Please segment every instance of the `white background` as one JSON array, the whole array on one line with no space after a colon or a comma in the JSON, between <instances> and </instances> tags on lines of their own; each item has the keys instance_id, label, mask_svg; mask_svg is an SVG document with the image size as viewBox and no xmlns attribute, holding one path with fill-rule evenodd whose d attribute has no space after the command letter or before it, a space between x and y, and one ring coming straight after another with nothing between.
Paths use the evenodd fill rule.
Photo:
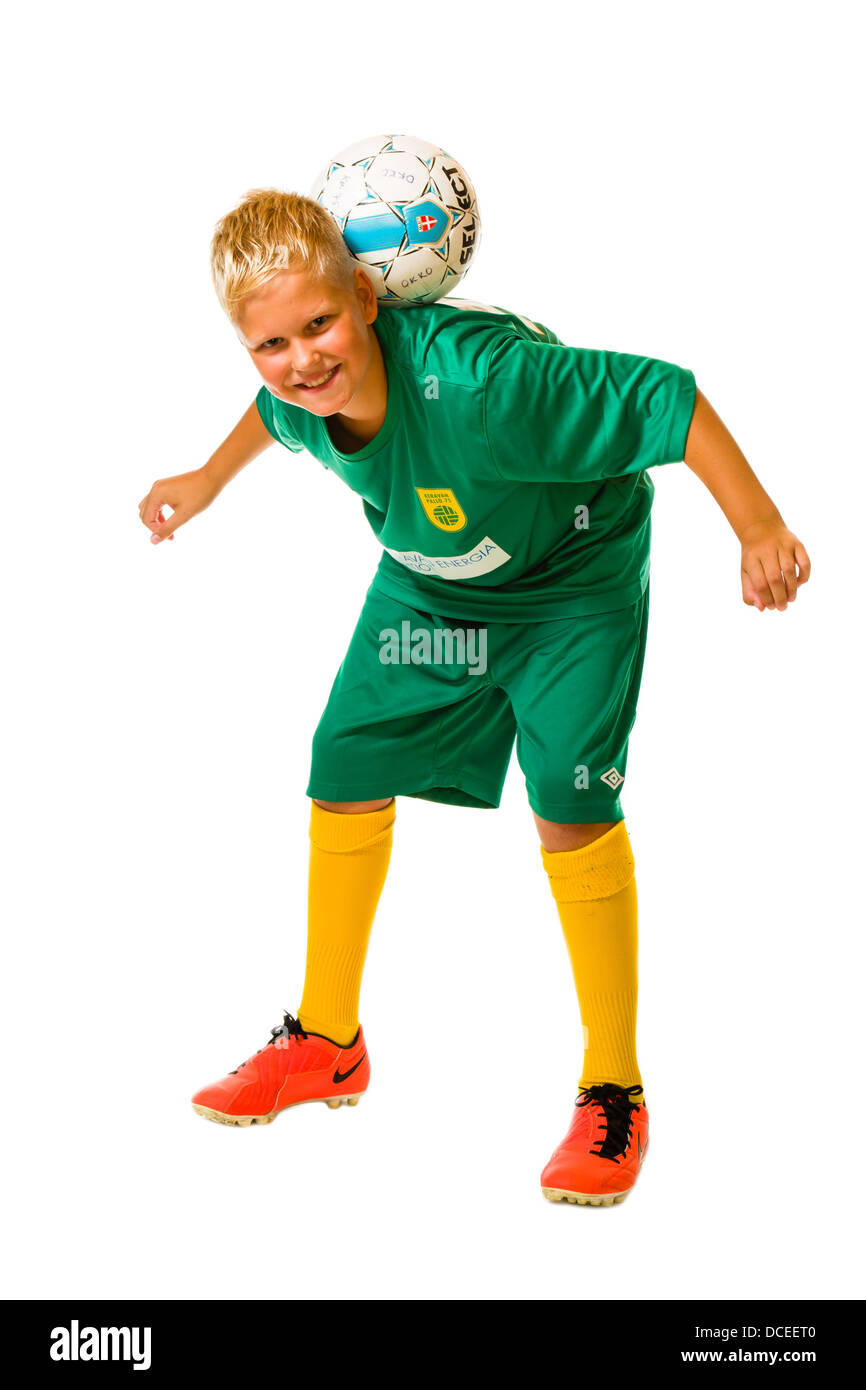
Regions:
<instances>
[{"instance_id":1,"label":"white background","mask_svg":"<svg viewBox=\"0 0 866 1390\"><path fill-rule=\"evenodd\" d=\"M2 1011L6 1292L17 1297L442 1299L849 1298L862 1295L862 746L860 738L863 300L861 8L853 3L643 3L448 7L211 4L18 8L5 58L4 365L5 931ZM812 559L814 577L784 615L742 605L737 541L710 495L683 464L656 469L650 638L622 805L636 858L641 922L639 1052L652 1121L652 1151L636 1190L614 1210L553 1206L540 1197L539 1173L570 1120L580 1063L580 1028L568 960L516 761L497 814L399 799L393 855L368 958L361 1012L374 1062L371 1089L356 1110L303 1106L251 1131L207 1124L191 1111L190 1095L252 1054L300 999L304 965L310 740L380 553L356 497L312 460L273 446L173 540L154 548L136 510L155 479L200 466L247 408L260 382L211 291L207 252L214 223L252 187L307 188L331 152L384 129L441 142L465 164L478 189L484 229L478 259L458 292L540 318L571 344L653 355L690 367Z\"/></svg>"}]
</instances>

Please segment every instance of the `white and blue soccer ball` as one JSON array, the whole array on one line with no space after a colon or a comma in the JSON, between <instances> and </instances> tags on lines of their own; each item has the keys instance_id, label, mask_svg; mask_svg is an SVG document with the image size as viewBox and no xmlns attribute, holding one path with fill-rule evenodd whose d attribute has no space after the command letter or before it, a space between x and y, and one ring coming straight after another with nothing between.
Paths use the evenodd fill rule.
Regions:
<instances>
[{"instance_id":1,"label":"white and blue soccer ball","mask_svg":"<svg viewBox=\"0 0 866 1390\"><path fill-rule=\"evenodd\" d=\"M366 138L339 152L323 168L309 194L333 215L353 257L370 277L379 300L408 304L432 302L450 293L466 273L479 244L480 222L475 191L463 167L442 148L414 137L388 134Z\"/></svg>"}]
</instances>

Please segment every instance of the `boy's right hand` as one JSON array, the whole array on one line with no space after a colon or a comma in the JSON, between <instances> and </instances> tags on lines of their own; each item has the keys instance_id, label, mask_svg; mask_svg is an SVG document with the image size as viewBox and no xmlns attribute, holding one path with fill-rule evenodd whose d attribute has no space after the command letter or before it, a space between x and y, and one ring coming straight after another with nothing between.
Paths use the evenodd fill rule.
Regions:
<instances>
[{"instance_id":1,"label":"boy's right hand","mask_svg":"<svg viewBox=\"0 0 866 1390\"><path fill-rule=\"evenodd\" d=\"M151 530L151 542L155 544L167 538L173 539L175 530L209 506L220 489L203 467L187 473L156 481L147 496L139 503L140 520ZM166 505L172 508L172 514L167 520L161 509Z\"/></svg>"}]
</instances>

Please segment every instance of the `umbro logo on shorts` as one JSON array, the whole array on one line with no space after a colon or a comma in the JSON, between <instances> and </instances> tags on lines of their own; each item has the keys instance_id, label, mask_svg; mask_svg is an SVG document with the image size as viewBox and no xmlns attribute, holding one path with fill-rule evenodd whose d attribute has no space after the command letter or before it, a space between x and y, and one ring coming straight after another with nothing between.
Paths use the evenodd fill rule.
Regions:
<instances>
[{"instance_id":1,"label":"umbro logo on shorts","mask_svg":"<svg viewBox=\"0 0 866 1390\"><path fill-rule=\"evenodd\" d=\"M601 775L600 779L613 789L616 790L624 781L624 776L620 774L616 768L613 767L605 773Z\"/></svg>"}]
</instances>

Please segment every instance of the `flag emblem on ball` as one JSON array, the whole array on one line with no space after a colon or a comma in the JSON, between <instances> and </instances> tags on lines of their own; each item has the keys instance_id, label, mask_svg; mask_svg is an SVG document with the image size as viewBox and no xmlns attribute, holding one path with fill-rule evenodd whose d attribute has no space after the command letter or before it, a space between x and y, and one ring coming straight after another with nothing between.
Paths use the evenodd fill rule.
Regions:
<instances>
[{"instance_id":1,"label":"flag emblem on ball","mask_svg":"<svg viewBox=\"0 0 866 1390\"><path fill-rule=\"evenodd\" d=\"M452 227L452 215L440 204L429 197L419 203L402 209L409 246L423 245L435 246L444 241Z\"/></svg>"}]
</instances>

